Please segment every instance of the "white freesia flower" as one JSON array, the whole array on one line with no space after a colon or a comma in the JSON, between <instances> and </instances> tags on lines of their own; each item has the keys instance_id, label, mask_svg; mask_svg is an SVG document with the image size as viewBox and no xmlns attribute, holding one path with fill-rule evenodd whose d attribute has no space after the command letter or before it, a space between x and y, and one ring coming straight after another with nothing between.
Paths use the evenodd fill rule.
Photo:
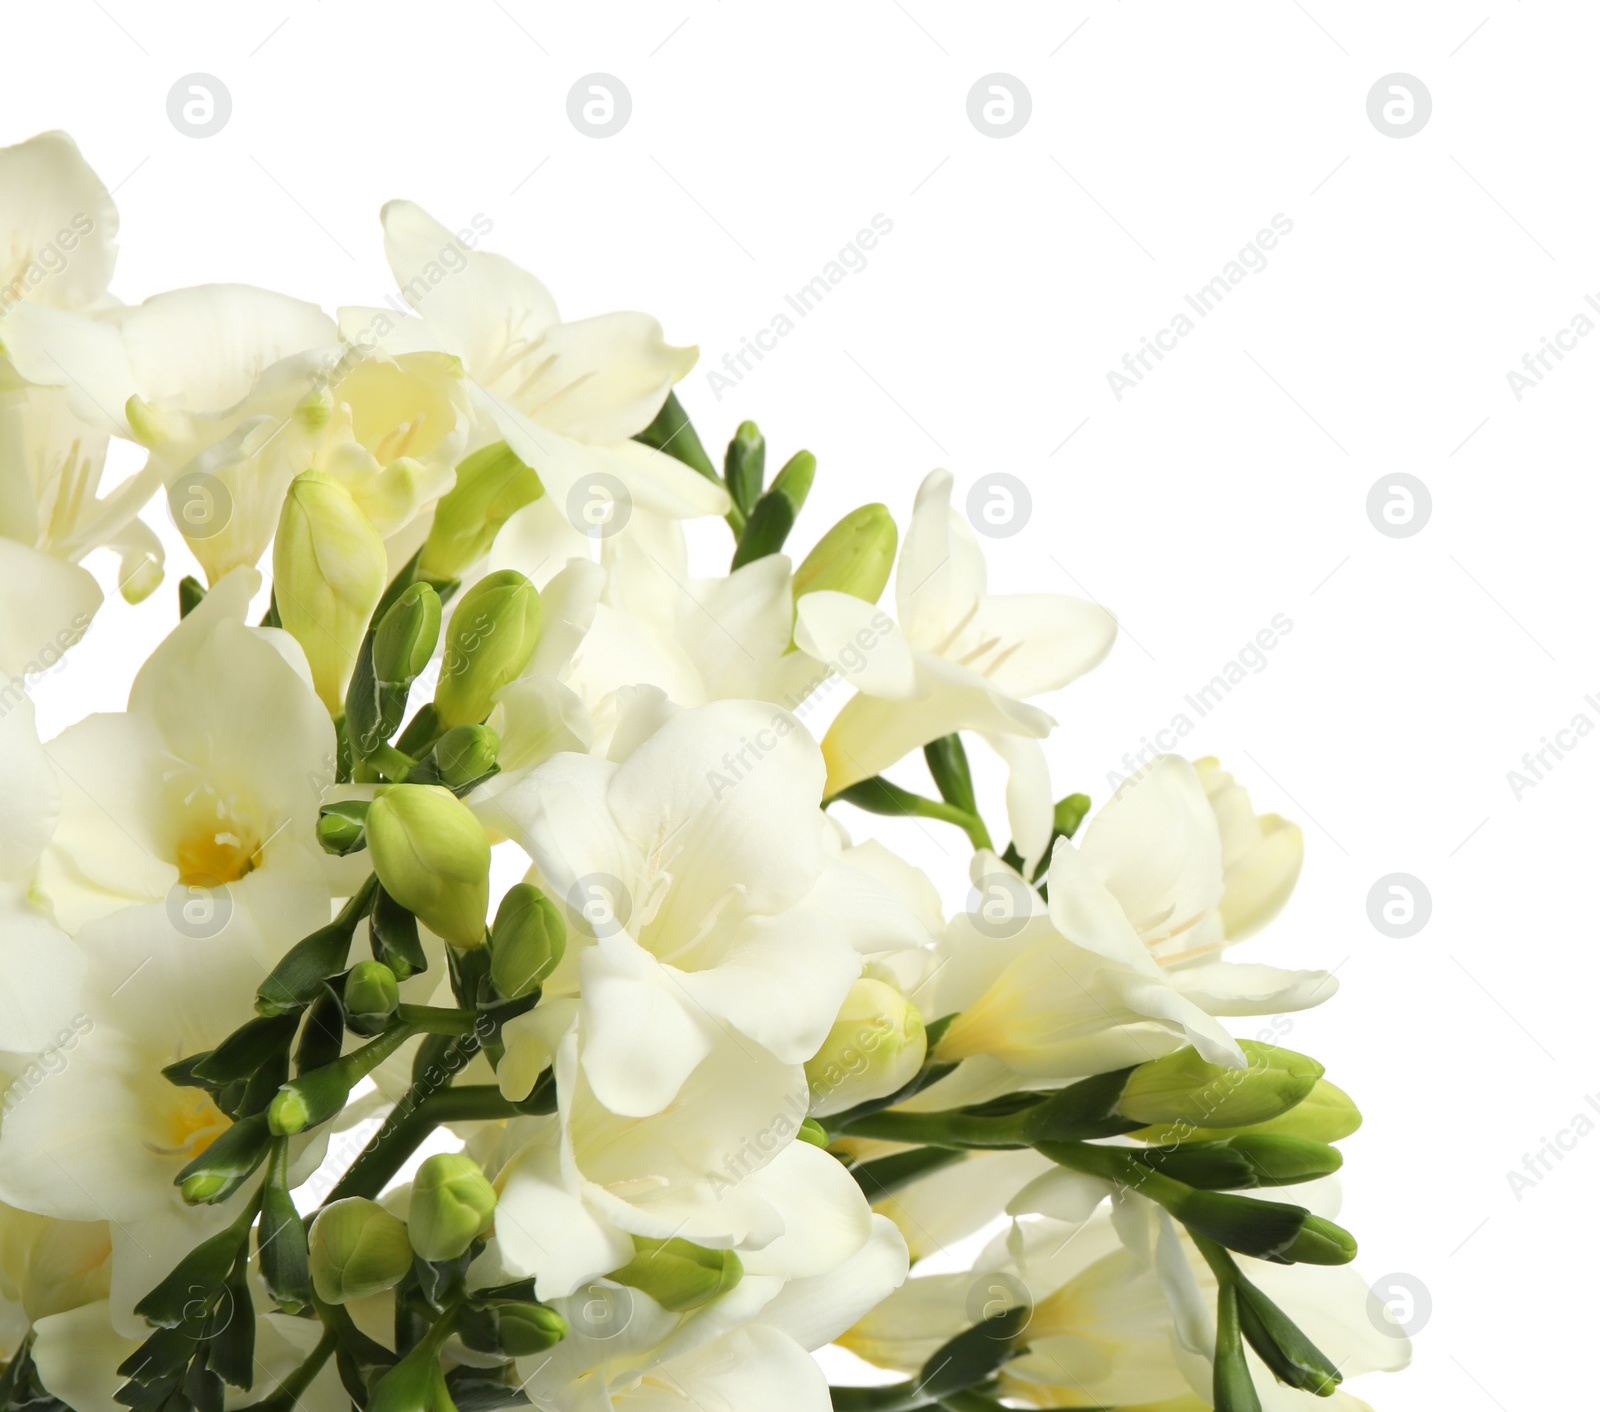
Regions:
<instances>
[{"instance_id":1,"label":"white freesia flower","mask_svg":"<svg viewBox=\"0 0 1600 1412\"><path fill-rule=\"evenodd\" d=\"M300 937L328 920L330 862L315 845L314 827L322 790L334 780L333 726L311 688L304 653L286 632L246 626L245 611L259 580L254 570L240 569L218 584L158 648L135 679L126 713L92 715L63 732L47 748L61 788L60 820L40 862L36 892L58 923L74 934L96 919L139 904L155 914L152 924L211 937L269 966Z\"/></svg>"},{"instance_id":2,"label":"white freesia flower","mask_svg":"<svg viewBox=\"0 0 1600 1412\"><path fill-rule=\"evenodd\" d=\"M682 1086L670 1111L641 1119L622 1116L604 1107L583 1074L579 1034L569 1031L556 1054L559 1117L517 1125L507 1142L522 1141L500 1173L496 1231L502 1261L516 1276L534 1275L547 1297L560 1296L627 1263L633 1254L632 1235L663 1239L674 1236L739 1253L747 1275L811 1276L825 1272L857 1251L871 1232L866 1199L838 1161L814 1146L793 1140L807 1108L804 1072L731 1035L722 1035Z\"/></svg>"},{"instance_id":3,"label":"white freesia flower","mask_svg":"<svg viewBox=\"0 0 1600 1412\"><path fill-rule=\"evenodd\" d=\"M697 350L668 346L655 319L636 313L614 313L563 323L551 295L539 281L502 256L474 249L410 201L392 201L383 208L386 253L402 293L420 317L396 321L390 311L360 308L340 310L340 325L348 338L364 337L396 353L436 349L459 358L481 407L515 453L538 473L548 497L562 510L586 473L601 472L620 479L635 508L676 518L726 513L727 493L677 460L630 439L651 423L674 384L692 368Z\"/></svg>"},{"instance_id":4,"label":"white freesia flower","mask_svg":"<svg viewBox=\"0 0 1600 1412\"><path fill-rule=\"evenodd\" d=\"M1039 1078L1072 1078L1141 1062L1188 1042L1214 1063L1243 1065L1242 1053L1215 1016L1268 1014L1310 1007L1332 996L1337 985L1330 973L1221 962L1216 956L1230 941L1220 908L1226 888L1219 823L1195 767L1176 756L1162 756L1127 782L1087 825L1079 842L1058 840L1048 874L1049 907L1037 902L998 936L981 915L956 918L945 937L952 960L936 981L942 1011L961 1010L937 1050L945 1060L986 1055L1018 1074ZM978 857L972 871L980 887L1006 871L998 861ZM1008 897L1033 897L1013 874Z\"/></svg>"},{"instance_id":5,"label":"white freesia flower","mask_svg":"<svg viewBox=\"0 0 1600 1412\"><path fill-rule=\"evenodd\" d=\"M483 806L486 821L520 843L534 859L531 877L568 909L572 936L564 969L579 986L585 1034L582 1069L602 1102L616 1112L644 1118L665 1108L690 1072L730 1029L786 1064L800 1064L818 1048L867 952L919 942L921 929L908 918L900 936L886 930L882 884L830 853L828 824L818 808L824 774L819 750L790 714L754 702L722 702L674 715L620 764L576 754L556 756Z\"/></svg>"},{"instance_id":6,"label":"white freesia flower","mask_svg":"<svg viewBox=\"0 0 1600 1412\"><path fill-rule=\"evenodd\" d=\"M899 627L888 626L881 610L847 594L823 590L804 595L799 602L795 640L811 656L834 666L857 691L823 737L829 795L879 773L914 749L961 729L977 731L1006 761L1010 770L1008 804L1015 841L1026 861L1037 859L1049 843L1052 805L1047 768L1036 741L1047 735L1055 722L1024 699L1060 688L1095 667L1109 652L1117 629L1113 616L1093 602L1056 594L993 595L988 592L985 562L973 531L950 504L953 476L937 469L922 483L896 568L895 588ZM850 647L870 640L872 646L852 655Z\"/></svg>"},{"instance_id":7,"label":"white freesia flower","mask_svg":"<svg viewBox=\"0 0 1600 1412\"><path fill-rule=\"evenodd\" d=\"M84 1004L90 1025L59 1069L13 1104L0 1127L0 1201L65 1221L109 1223L111 1320L123 1337L141 1337L142 1324L132 1307L188 1250L232 1221L248 1196L247 1190L217 1206L186 1206L173 1179L231 1124L204 1089L174 1086L160 1071L176 1059L212 1048L238 1025L264 972L249 950L175 933L160 907L133 907L106 917L63 946L81 950L90 972ZM323 1146L320 1136L312 1144L296 1141L297 1180L314 1170Z\"/></svg>"},{"instance_id":8,"label":"white freesia flower","mask_svg":"<svg viewBox=\"0 0 1600 1412\"><path fill-rule=\"evenodd\" d=\"M0 671L10 674L47 665L80 635L102 600L94 579L77 565L92 550L107 545L122 558L118 579L125 597L136 602L160 582L162 553L157 539L136 517L158 482L152 474L135 475L103 497L99 494L109 439L106 430L73 410L56 367L33 368L25 377L8 357L0 357L0 604ZM52 131L0 151L0 351L9 351L14 332L32 316L69 316L115 309L107 289L116 259L117 211L107 190L66 134Z\"/></svg>"}]
</instances>

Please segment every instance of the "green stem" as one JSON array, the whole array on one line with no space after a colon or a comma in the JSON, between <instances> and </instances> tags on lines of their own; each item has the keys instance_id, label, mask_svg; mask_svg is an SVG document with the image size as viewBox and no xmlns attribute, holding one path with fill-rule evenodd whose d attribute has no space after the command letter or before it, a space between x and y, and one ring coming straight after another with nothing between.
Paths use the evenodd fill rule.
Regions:
<instances>
[{"instance_id":1,"label":"green stem","mask_svg":"<svg viewBox=\"0 0 1600 1412\"><path fill-rule=\"evenodd\" d=\"M866 1137L946 1148L1017 1148L1029 1146L1022 1129L1026 1111L1002 1117L975 1117L956 1112L921 1113L887 1110L864 1115L849 1122L842 1131L853 1137Z\"/></svg>"},{"instance_id":2,"label":"green stem","mask_svg":"<svg viewBox=\"0 0 1600 1412\"><path fill-rule=\"evenodd\" d=\"M877 1386L835 1386L830 1388L832 1406L836 1412L898 1412L935 1405L919 1392L919 1383L913 1379L902 1382Z\"/></svg>"},{"instance_id":3,"label":"green stem","mask_svg":"<svg viewBox=\"0 0 1600 1412\"><path fill-rule=\"evenodd\" d=\"M906 816L930 818L955 824L966 832L974 849L993 849L993 842L982 819L975 813L941 800L932 800L875 776L846 787L822 803L825 808L836 800L844 800L872 813L889 816Z\"/></svg>"},{"instance_id":4,"label":"green stem","mask_svg":"<svg viewBox=\"0 0 1600 1412\"><path fill-rule=\"evenodd\" d=\"M427 1137L440 1123L515 1117L520 1111L506 1100L495 1085L470 1085L457 1088L442 1088L430 1094L402 1117L392 1118L369 1143L327 1197L324 1205L352 1196L376 1197Z\"/></svg>"},{"instance_id":5,"label":"green stem","mask_svg":"<svg viewBox=\"0 0 1600 1412\"><path fill-rule=\"evenodd\" d=\"M334 1328L325 1328L321 1337L304 1362L283 1379L274 1393L256 1406L258 1412L285 1412L297 1406L300 1399L332 1354L338 1341Z\"/></svg>"},{"instance_id":6,"label":"green stem","mask_svg":"<svg viewBox=\"0 0 1600 1412\"><path fill-rule=\"evenodd\" d=\"M400 1004L395 1013L397 1018L414 1032L456 1036L467 1036L476 1031L476 1016L471 1012L448 1008Z\"/></svg>"}]
</instances>

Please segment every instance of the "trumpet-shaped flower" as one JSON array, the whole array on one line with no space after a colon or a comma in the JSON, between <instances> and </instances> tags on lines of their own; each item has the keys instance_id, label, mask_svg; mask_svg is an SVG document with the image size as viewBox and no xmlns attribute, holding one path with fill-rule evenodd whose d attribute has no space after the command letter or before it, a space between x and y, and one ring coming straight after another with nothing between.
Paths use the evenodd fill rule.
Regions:
<instances>
[{"instance_id":1,"label":"trumpet-shaped flower","mask_svg":"<svg viewBox=\"0 0 1600 1412\"><path fill-rule=\"evenodd\" d=\"M635 508L675 518L724 513L729 505L725 491L672 457L630 440L652 422L672 387L693 366L697 351L666 345L658 321L639 313L616 313L563 323L545 286L503 256L477 250L409 201L392 201L383 208L385 247L394 277L419 318L397 320L386 310L355 308L340 310L340 326L351 339L360 331L395 354L433 348L458 357L484 414L516 454L537 472L548 496L563 508L585 474L600 472L620 479Z\"/></svg>"},{"instance_id":2,"label":"trumpet-shaped flower","mask_svg":"<svg viewBox=\"0 0 1600 1412\"><path fill-rule=\"evenodd\" d=\"M1038 858L1049 843L1051 806L1048 772L1037 743L1055 723L1025 699L1060 688L1095 667L1110 650L1116 631L1115 619L1096 603L1055 594L994 595L988 592L984 559L972 530L950 505L953 477L937 469L921 485L898 562L895 584L898 628L876 606L835 590L806 593L799 601L795 640L808 654L828 664L858 690L831 725L823 740L828 795L874 775L929 741L963 730L978 731L1010 766L1008 805L1015 840L1026 861Z\"/></svg>"},{"instance_id":3,"label":"trumpet-shaped flower","mask_svg":"<svg viewBox=\"0 0 1600 1412\"><path fill-rule=\"evenodd\" d=\"M1230 940L1222 906L1228 888L1219 820L1195 767L1176 756L1163 756L1125 783L1088 825L1078 843L1059 839L1049 868L1047 908L1013 873L1007 896L1032 899L997 939L981 914L956 918L946 936L952 962L937 979L939 1011L961 1010L937 1049L941 1060L987 1056L1015 1074L1056 1078L1081 1076L1140 1062L1190 1042L1211 1062L1240 1066L1244 1057L1216 1016L1267 1014L1310 1007L1334 994L1335 978L1323 971L1292 972L1257 963L1233 964L1216 959ZM1003 864L981 855L972 868L979 886L1005 874ZM1241 913L1260 915L1260 903L1241 904ZM1272 895L1284 890L1273 869ZM1234 809L1230 829L1243 822Z\"/></svg>"},{"instance_id":4,"label":"trumpet-shaped flower","mask_svg":"<svg viewBox=\"0 0 1600 1412\"><path fill-rule=\"evenodd\" d=\"M568 954L552 982L578 983L585 1031L583 1070L600 1101L615 1112L641 1117L661 1112L720 1037L731 1030L786 1064L801 1064L821 1045L866 953L920 943L921 924L882 883L844 860L819 808L824 767L816 745L789 713L768 705L730 700L673 715L620 763L574 754L557 755L481 806L485 822L518 841L534 860L530 878L568 910Z\"/></svg>"}]
</instances>

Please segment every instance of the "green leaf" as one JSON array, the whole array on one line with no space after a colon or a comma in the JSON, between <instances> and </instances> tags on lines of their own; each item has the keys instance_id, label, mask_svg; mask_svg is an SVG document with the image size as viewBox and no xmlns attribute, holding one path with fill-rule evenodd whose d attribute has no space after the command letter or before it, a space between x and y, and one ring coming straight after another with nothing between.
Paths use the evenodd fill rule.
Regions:
<instances>
[{"instance_id":1,"label":"green leaf","mask_svg":"<svg viewBox=\"0 0 1600 1412\"><path fill-rule=\"evenodd\" d=\"M203 1321L210 1305L219 1295L247 1234L230 1227L200 1243L164 1278L136 1304L134 1312L153 1325L169 1330Z\"/></svg>"},{"instance_id":2,"label":"green leaf","mask_svg":"<svg viewBox=\"0 0 1600 1412\"><path fill-rule=\"evenodd\" d=\"M264 1016L277 1016L302 1009L320 996L325 982L346 967L352 936L351 928L335 921L303 939L288 951L258 988L255 1008Z\"/></svg>"},{"instance_id":3,"label":"green leaf","mask_svg":"<svg viewBox=\"0 0 1600 1412\"><path fill-rule=\"evenodd\" d=\"M969 764L959 734L952 734L933 741L924 746L924 756L941 796L946 802L972 814L978 813Z\"/></svg>"},{"instance_id":4,"label":"green leaf","mask_svg":"<svg viewBox=\"0 0 1600 1412\"><path fill-rule=\"evenodd\" d=\"M426 971L428 962L420 940L415 916L397 902L380 886L375 894L370 923L372 958L388 964L402 982L414 974Z\"/></svg>"}]
</instances>

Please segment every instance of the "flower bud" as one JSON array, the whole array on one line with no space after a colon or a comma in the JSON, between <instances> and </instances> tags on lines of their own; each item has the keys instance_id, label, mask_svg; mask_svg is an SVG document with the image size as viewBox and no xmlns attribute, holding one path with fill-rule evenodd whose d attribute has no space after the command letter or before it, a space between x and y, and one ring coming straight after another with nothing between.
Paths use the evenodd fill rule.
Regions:
<instances>
[{"instance_id":1,"label":"flower bud","mask_svg":"<svg viewBox=\"0 0 1600 1412\"><path fill-rule=\"evenodd\" d=\"M459 790L484 778L495 769L502 740L498 733L486 725L461 725L448 730L433 747L433 755L441 782L453 790Z\"/></svg>"},{"instance_id":2,"label":"flower bud","mask_svg":"<svg viewBox=\"0 0 1600 1412\"><path fill-rule=\"evenodd\" d=\"M496 1203L496 1193L477 1164L463 1153L438 1153L426 1159L418 1169L412 1188L409 1228L411 1246L418 1256L427 1261L447 1261L457 1259L491 1227Z\"/></svg>"},{"instance_id":3,"label":"flower bud","mask_svg":"<svg viewBox=\"0 0 1600 1412\"><path fill-rule=\"evenodd\" d=\"M465 594L451 616L440 677L433 703L444 727L480 722L488 715L497 693L522 673L537 646L542 620L540 595L528 579L513 569L489 574Z\"/></svg>"},{"instance_id":4,"label":"flower bud","mask_svg":"<svg viewBox=\"0 0 1600 1412\"><path fill-rule=\"evenodd\" d=\"M405 1223L372 1200L356 1197L336 1201L322 1209L311 1226L309 1251L310 1273L318 1297L328 1304L340 1304L377 1294L396 1285L411 1268L413 1254Z\"/></svg>"},{"instance_id":5,"label":"flower bud","mask_svg":"<svg viewBox=\"0 0 1600 1412\"><path fill-rule=\"evenodd\" d=\"M320 807L316 830L318 841L325 852L344 857L365 847L365 817L370 803L364 800L348 800Z\"/></svg>"},{"instance_id":6,"label":"flower bud","mask_svg":"<svg viewBox=\"0 0 1600 1412\"><path fill-rule=\"evenodd\" d=\"M386 893L450 944L469 949L482 944L488 903L489 841L478 819L447 789L437 786L403 784L380 787L367 814L366 831L375 871Z\"/></svg>"},{"instance_id":7,"label":"flower bud","mask_svg":"<svg viewBox=\"0 0 1600 1412\"><path fill-rule=\"evenodd\" d=\"M525 1357L548 1350L564 1339L568 1331L567 1322L555 1309L536 1303L510 1303L498 1306L495 1310L499 1347L510 1357Z\"/></svg>"},{"instance_id":8,"label":"flower bud","mask_svg":"<svg viewBox=\"0 0 1600 1412\"><path fill-rule=\"evenodd\" d=\"M555 969L566 951L566 924L558 908L538 888L526 883L511 887L498 908L491 936L491 978L497 992L508 1000L522 999L533 992Z\"/></svg>"},{"instance_id":9,"label":"flower bud","mask_svg":"<svg viewBox=\"0 0 1600 1412\"><path fill-rule=\"evenodd\" d=\"M1205 1061L1192 1046L1133 1068L1115 1105L1115 1113L1137 1123L1187 1122L1201 1128L1242 1127L1264 1122L1290 1110L1310 1094L1324 1069L1310 1057L1255 1041L1239 1041L1248 1061L1244 1069L1231 1069Z\"/></svg>"},{"instance_id":10,"label":"flower bud","mask_svg":"<svg viewBox=\"0 0 1600 1412\"><path fill-rule=\"evenodd\" d=\"M886 505L869 503L849 513L829 530L795 570L792 585L794 599L818 590L835 590L875 603L889 580L898 542L898 531Z\"/></svg>"},{"instance_id":11,"label":"flower bud","mask_svg":"<svg viewBox=\"0 0 1600 1412\"><path fill-rule=\"evenodd\" d=\"M344 712L344 694L372 615L387 580L387 559L381 537L338 480L317 471L306 471L293 479L282 507L273 552L274 593L280 621L306 652L316 693L334 717Z\"/></svg>"},{"instance_id":12,"label":"flower bud","mask_svg":"<svg viewBox=\"0 0 1600 1412\"><path fill-rule=\"evenodd\" d=\"M219 1194L229 1185L229 1178L217 1172L196 1173L180 1183L180 1192L183 1200L190 1205L208 1203Z\"/></svg>"},{"instance_id":13,"label":"flower bud","mask_svg":"<svg viewBox=\"0 0 1600 1412\"><path fill-rule=\"evenodd\" d=\"M357 963L350 971L346 980L344 995L345 1008L354 1017L382 1019L392 1013L399 1004L398 982L393 970L382 962L368 960Z\"/></svg>"},{"instance_id":14,"label":"flower bud","mask_svg":"<svg viewBox=\"0 0 1600 1412\"><path fill-rule=\"evenodd\" d=\"M405 589L385 613L375 632L373 647L374 674L380 686L408 686L427 666L438 640L442 610L438 593L428 583L416 582Z\"/></svg>"},{"instance_id":15,"label":"flower bud","mask_svg":"<svg viewBox=\"0 0 1600 1412\"><path fill-rule=\"evenodd\" d=\"M607 1277L614 1281L642 1291L671 1313L699 1308L733 1289L743 1276L743 1265L733 1251L707 1248L678 1237L662 1240L634 1236L635 1252L633 1259Z\"/></svg>"},{"instance_id":16,"label":"flower bud","mask_svg":"<svg viewBox=\"0 0 1600 1412\"><path fill-rule=\"evenodd\" d=\"M463 460L457 467L455 485L438 503L431 530L419 557L419 572L435 582L456 579L489 551L501 527L510 516L544 494L540 479L502 441L487 446Z\"/></svg>"},{"instance_id":17,"label":"flower bud","mask_svg":"<svg viewBox=\"0 0 1600 1412\"><path fill-rule=\"evenodd\" d=\"M1346 1093L1324 1078L1318 1080L1306 1098L1289 1110L1260 1124L1224 1128L1200 1127L1190 1121L1178 1120L1158 1124L1132 1132L1130 1136L1142 1141L1164 1145L1194 1141L1218 1141L1245 1135L1269 1135L1332 1143L1349 1136L1359 1129L1362 1121L1358 1108Z\"/></svg>"},{"instance_id":18,"label":"flower bud","mask_svg":"<svg viewBox=\"0 0 1600 1412\"><path fill-rule=\"evenodd\" d=\"M771 489L785 496L797 514L803 506L813 483L816 466L816 458L811 452L802 450L794 454L773 480Z\"/></svg>"},{"instance_id":19,"label":"flower bud","mask_svg":"<svg viewBox=\"0 0 1600 1412\"><path fill-rule=\"evenodd\" d=\"M918 1073L926 1054L926 1035L921 1015L896 989L882 981L864 978L853 983L833 1025L819 1050L804 1066L811 1094L810 1113L822 1117L895 1092Z\"/></svg>"},{"instance_id":20,"label":"flower bud","mask_svg":"<svg viewBox=\"0 0 1600 1412\"><path fill-rule=\"evenodd\" d=\"M1277 1254L1277 1258L1286 1263L1301 1263L1319 1265L1340 1265L1350 1263L1356 1256L1358 1249L1356 1240L1349 1232L1329 1220L1313 1215L1307 1215L1294 1239Z\"/></svg>"}]
</instances>

